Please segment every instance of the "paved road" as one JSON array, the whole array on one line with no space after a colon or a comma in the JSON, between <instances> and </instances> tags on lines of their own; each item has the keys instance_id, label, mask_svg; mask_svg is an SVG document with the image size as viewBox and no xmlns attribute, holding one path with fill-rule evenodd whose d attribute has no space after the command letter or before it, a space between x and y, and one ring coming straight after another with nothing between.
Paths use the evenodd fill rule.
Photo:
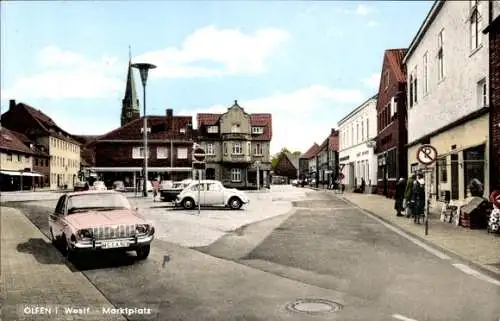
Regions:
<instances>
[{"instance_id":1,"label":"paved road","mask_svg":"<svg viewBox=\"0 0 500 321\"><path fill-rule=\"evenodd\" d=\"M159 240L155 241L150 258L143 262L136 262L133 255L94 256L68 267L82 271L88 280L116 307L136 307L149 306L158 311L157 320L364 320L469 321L473 320L496 321L500 318L500 287L464 273L453 266L454 261L439 258L392 231L344 202L325 195L308 202L302 201L295 204L299 209L292 215L283 215L239 229L206 248L190 249ZM288 304L304 298L324 299L340 303L342 307L338 312L311 314L291 311ZM26 216L47 235L47 207L17 203ZM42 257L46 251L34 252L40 262L50 263L48 257ZM323 308L321 304L301 304L297 308ZM152 320L131 315L128 320Z\"/></svg>"}]
</instances>

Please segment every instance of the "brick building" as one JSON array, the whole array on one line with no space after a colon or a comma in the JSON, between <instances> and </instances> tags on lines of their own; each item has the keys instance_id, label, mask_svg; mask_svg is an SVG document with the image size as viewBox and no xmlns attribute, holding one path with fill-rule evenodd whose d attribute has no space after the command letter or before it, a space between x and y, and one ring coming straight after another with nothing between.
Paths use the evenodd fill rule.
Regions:
<instances>
[{"instance_id":1,"label":"brick building","mask_svg":"<svg viewBox=\"0 0 500 321\"><path fill-rule=\"evenodd\" d=\"M490 133L490 176L490 191L496 190L500 190L500 3L497 1L489 1L489 17L490 25L483 31L489 36L489 83L490 93L489 97L490 115L489 127Z\"/></svg>"},{"instance_id":2,"label":"brick building","mask_svg":"<svg viewBox=\"0 0 500 321\"><path fill-rule=\"evenodd\" d=\"M249 114L236 102L223 114L209 114L201 113L197 115L198 127L198 138L200 145L206 150L206 178L220 180L227 186L252 189L257 187L257 175L259 175L259 182L263 186L269 185L269 179L271 168L270 145L272 137L272 115L267 113Z\"/></svg>"},{"instance_id":3,"label":"brick building","mask_svg":"<svg viewBox=\"0 0 500 321\"><path fill-rule=\"evenodd\" d=\"M71 135L59 126L48 116L42 112L24 103L18 103L14 100L10 100L9 106L9 110L1 116L2 127L3 126L11 130L22 134L23 138L26 142L31 141L35 147L44 153L48 153L50 158L49 165L49 176L43 180L43 186L55 189L65 187L72 188L80 169L80 143L74 139ZM44 165L39 165L45 168L45 161L42 161ZM41 159L47 159L42 156Z\"/></svg>"},{"instance_id":4,"label":"brick building","mask_svg":"<svg viewBox=\"0 0 500 321\"><path fill-rule=\"evenodd\" d=\"M406 102L406 73L402 61L407 49L389 49L384 52L377 103L376 107L377 111L377 135L375 149L377 156L377 181L375 193L394 198L397 179L401 177L407 177L407 154L405 146L407 142L406 119L407 121Z\"/></svg>"},{"instance_id":5,"label":"brick building","mask_svg":"<svg viewBox=\"0 0 500 321\"><path fill-rule=\"evenodd\" d=\"M173 109L167 109L166 116L147 116L148 144L148 179L180 180L191 177L192 169L191 153L193 144L192 116L173 116ZM145 155L143 145L143 118L141 117L130 122L108 133L92 139L85 147L85 153L91 157L86 161L92 165L88 168L91 172L95 173L109 185L118 180L124 181L125 185L129 187L135 186L138 178L142 176L142 171Z\"/></svg>"}]
</instances>

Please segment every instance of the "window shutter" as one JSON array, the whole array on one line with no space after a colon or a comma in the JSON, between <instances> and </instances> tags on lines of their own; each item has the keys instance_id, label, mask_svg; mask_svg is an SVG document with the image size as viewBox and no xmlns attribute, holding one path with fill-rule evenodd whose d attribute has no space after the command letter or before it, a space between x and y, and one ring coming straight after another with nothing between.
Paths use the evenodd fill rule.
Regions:
<instances>
[{"instance_id":1,"label":"window shutter","mask_svg":"<svg viewBox=\"0 0 500 321\"><path fill-rule=\"evenodd\" d=\"M391 114L391 118L393 117L396 112L396 108L395 97L392 97L391 100L390 104Z\"/></svg>"}]
</instances>

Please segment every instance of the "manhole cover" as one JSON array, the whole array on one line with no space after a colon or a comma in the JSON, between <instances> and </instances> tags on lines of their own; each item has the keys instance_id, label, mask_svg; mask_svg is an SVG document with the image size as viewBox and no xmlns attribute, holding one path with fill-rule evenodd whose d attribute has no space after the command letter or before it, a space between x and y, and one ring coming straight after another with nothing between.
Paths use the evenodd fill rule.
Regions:
<instances>
[{"instance_id":1,"label":"manhole cover","mask_svg":"<svg viewBox=\"0 0 500 321\"><path fill-rule=\"evenodd\" d=\"M322 299L300 299L296 301L291 303L290 302L286 307L288 311L297 312L311 314L323 314L336 312L342 309L342 305L336 302L330 300Z\"/></svg>"}]
</instances>

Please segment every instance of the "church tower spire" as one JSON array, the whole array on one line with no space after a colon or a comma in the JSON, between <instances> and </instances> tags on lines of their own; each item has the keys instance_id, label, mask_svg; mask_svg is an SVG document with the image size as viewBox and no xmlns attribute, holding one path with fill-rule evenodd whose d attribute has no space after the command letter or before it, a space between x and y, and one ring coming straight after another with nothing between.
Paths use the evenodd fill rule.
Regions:
<instances>
[{"instance_id":1,"label":"church tower spire","mask_svg":"<svg viewBox=\"0 0 500 321\"><path fill-rule=\"evenodd\" d=\"M121 122L121 126L122 126L140 117L139 101L137 95L133 72L131 60L131 49L129 45L129 60L127 76L125 93L124 97L122 101Z\"/></svg>"}]
</instances>

